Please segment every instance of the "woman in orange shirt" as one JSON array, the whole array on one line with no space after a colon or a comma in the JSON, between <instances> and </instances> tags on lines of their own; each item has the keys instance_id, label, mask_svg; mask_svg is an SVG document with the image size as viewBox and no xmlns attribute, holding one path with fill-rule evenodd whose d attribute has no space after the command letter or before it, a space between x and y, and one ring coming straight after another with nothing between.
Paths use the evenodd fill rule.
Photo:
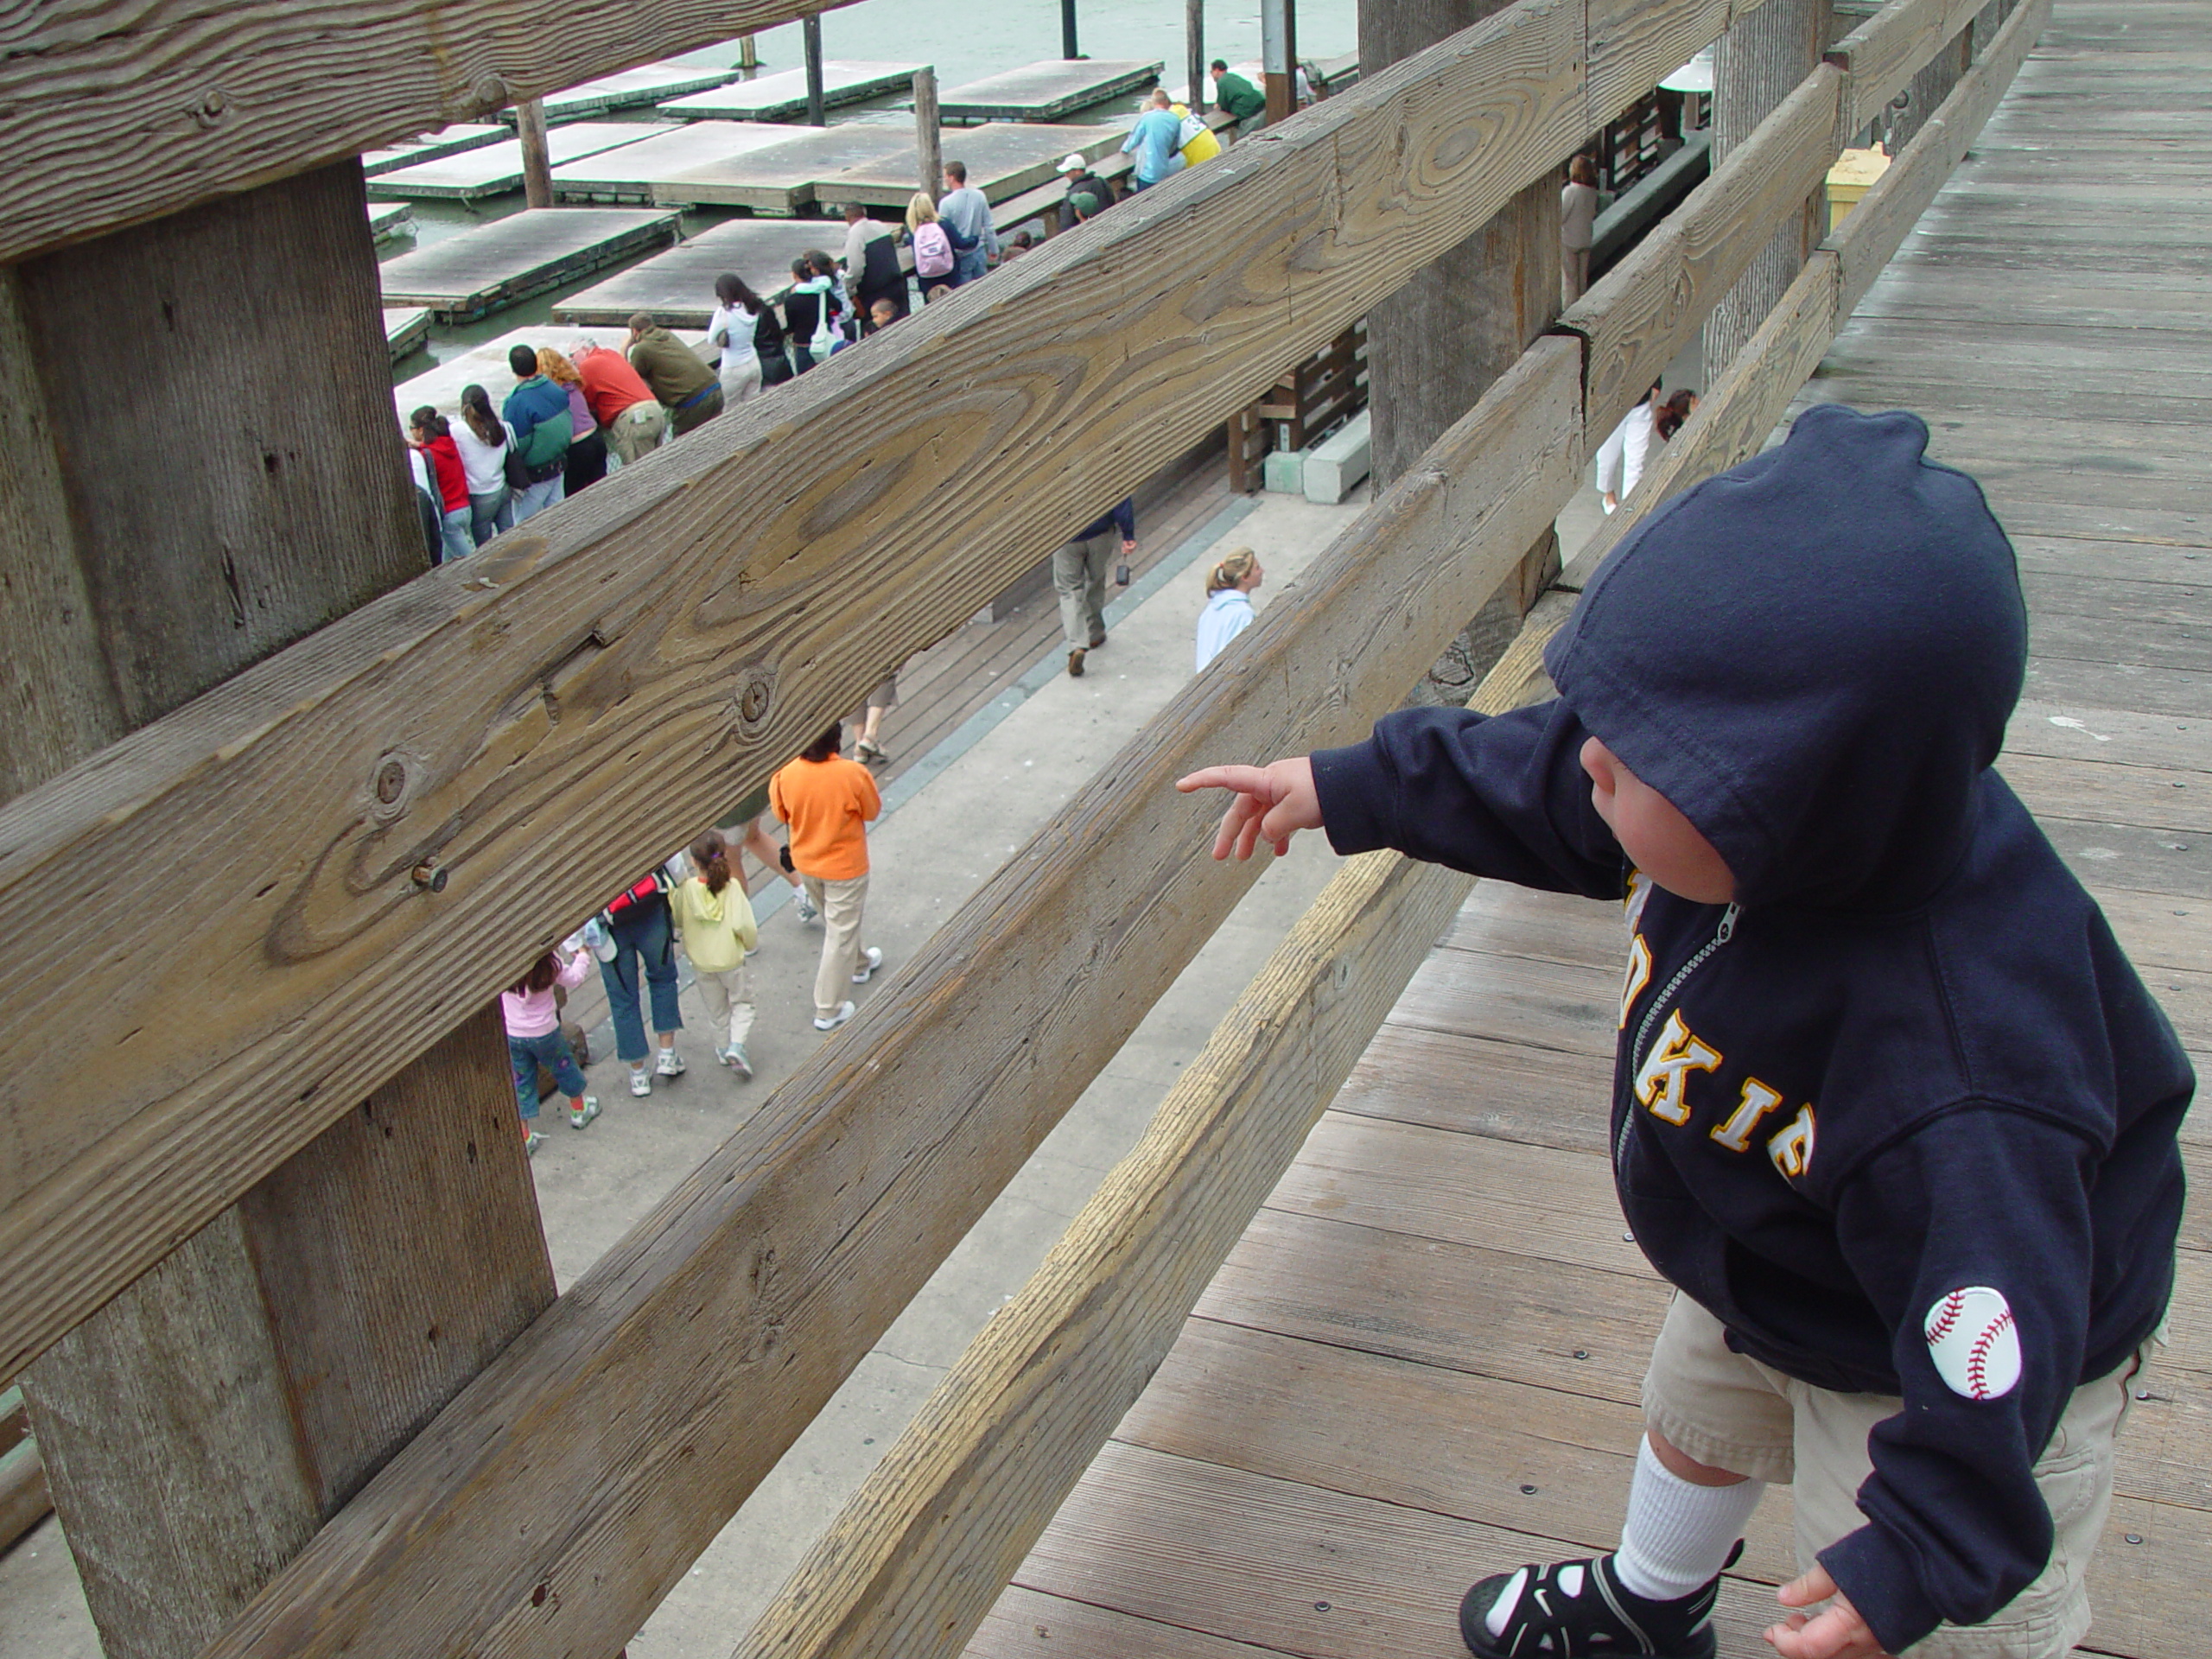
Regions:
<instances>
[{"instance_id":1,"label":"woman in orange shirt","mask_svg":"<svg viewBox=\"0 0 2212 1659\"><path fill-rule=\"evenodd\" d=\"M823 917L824 938L816 984L814 1027L830 1032L850 1019L855 1009L845 987L867 982L884 959L881 950L861 944L861 930L869 870L865 825L879 815L881 798L867 767L841 756L842 724L833 724L795 760L776 772L770 784L770 808L789 829L791 861L807 895Z\"/></svg>"}]
</instances>

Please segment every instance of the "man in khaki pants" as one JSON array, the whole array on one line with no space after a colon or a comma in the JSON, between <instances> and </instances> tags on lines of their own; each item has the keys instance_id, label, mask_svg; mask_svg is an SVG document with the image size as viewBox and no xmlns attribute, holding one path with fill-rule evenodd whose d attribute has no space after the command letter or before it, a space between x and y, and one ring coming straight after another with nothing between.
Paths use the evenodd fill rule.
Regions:
<instances>
[{"instance_id":1,"label":"man in khaki pants","mask_svg":"<svg viewBox=\"0 0 2212 1659\"><path fill-rule=\"evenodd\" d=\"M663 442L668 425L666 414L646 383L621 354L587 340L573 355L586 400L621 466L633 463Z\"/></svg>"},{"instance_id":2,"label":"man in khaki pants","mask_svg":"<svg viewBox=\"0 0 2212 1659\"><path fill-rule=\"evenodd\" d=\"M879 816L881 798L866 766L841 756L842 726L835 723L770 781L770 805L776 817L789 827L791 862L824 924L824 939L816 983L814 1026L817 1031L830 1032L852 1017L855 1007L846 988L868 982L884 959L882 950L861 944L861 926L869 870L865 825Z\"/></svg>"}]
</instances>

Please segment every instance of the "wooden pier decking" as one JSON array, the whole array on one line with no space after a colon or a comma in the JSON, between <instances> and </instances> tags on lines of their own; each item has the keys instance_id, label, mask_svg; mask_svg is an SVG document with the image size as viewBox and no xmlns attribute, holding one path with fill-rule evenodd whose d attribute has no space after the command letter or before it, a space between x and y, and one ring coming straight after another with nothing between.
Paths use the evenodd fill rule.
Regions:
<instances>
[{"instance_id":1,"label":"wooden pier decking","mask_svg":"<svg viewBox=\"0 0 2212 1659\"><path fill-rule=\"evenodd\" d=\"M392 360L396 363L427 341L432 321L429 308L421 307L384 308L383 315L385 336Z\"/></svg>"},{"instance_id":2,"label":"wooden pier decking","mask_svg":"<svg viewBox=\"0 0 2212 1659\"><path fill-rule=\"evenodd\" d=\"M503 124L458 124L416 139L366 152L361 158L365 175L372 177L496 143L512 137L512 130Z\"/></svg>"},{"instance_id":3,"label":"wooden pier decking","mask_svg":"<svg viewBox=\"0 0 2212 1659\"><path fill-rule=\"evenodd\" d=\"M702 92L664 100L657 106L659 112L682 120L719 119L779 122L803 119L808 105L807 75L802 67L734 81ZM915 74L923 66L911 63L830 60L823 64L824 109L839 107L911 89Z\"/></svg>"},{"instance_id":4,"label":"wooden pier decking","mask_svg":"<svg viewBox=\"0 0 2212 1659\"><path fill-rule=\"evenodd\" d=\"M946 161L957 160L968 168L969 183L995 206L1055 180L1059 162L1072 152L1094 162L1115 153L1126 136L1117 128L1005 121L940 131L940 156ZM870 207L904 210L916 187L918 157L911 141L903 149L873 159L817 183L817 199L825 202L856 201Z\"/></svg>"},{"instance_id":5,"label":"wooden pier decking","mask_svg":"<svg viewBox=\"0 0 2212 1659\"><path fill-rule=\"evenodd\" d=\"M1616 1541L1639 1422L1637 1385L1668 1294L1624 1236L1603 1143L1622 937L1612 909L1484 884L1416 976L1300 1156L1224 1265L1152 1383L1015 1576L969 1651L978 1658L1463 1657L1453 1607L1473 1577ZM2031 613L2031 671L2001 767L2101 903L2204 1072L2212 1057L2212 471L2202 435L2212 408L2212 203L2203 195L2212 47L2199 8L2158 0L2060 0L2053 24L1976 148L1856 314L1808 395L1921 411L1939 457L1974 472L2017 543ZM2200 1122L2183 1132L2193 1181L2169 1347L2144 1377L2120 1447L2116 1504L2090 1580L2097 1614L2085 1650L2146 1659L2196 1659L2212 1579L2212 1229L2207 1226L2208 1134ZM1770 1492L1719 1610L1722 1655L1754 1659L1790 1560L1786 1490Z\"/></svg>"},{"instance_id":6,"label":"wooden pier decking","mask_svg":"<svg viewBox=\"0 0 2212 1659\"><path fill-rule=\"evenodd\" d=\"M669 60L647 63L546 95L542 101L548 123L572 121L618 110L644 106L712 88L737 77L741 72L735 67L720 67ZM502 118L512 122L514 113L509 110Z\"/></svg>"},{"instance_id":7,"label":"wooden pier decking","mask_svg":"<svg viewBox=\"0 0 2212 1659\"><path fill-rule=\"evenodd\" d=\"M374 198L474 200L522 190L524 181L520 139L512 137L418 162L369 178L366 194ZM612 150L651 141L658 136L684 130L664 124L634 122L578 122L548 130L547 149L557 184L562 166Z\"/></svg>"},{"instance_id":8,"label":"wooden pier decking","mask_svg":"<svg viewBox=\"0 0 2212 1659\"><path fill-rule=\"evenodd\" d=\"M678 236L680 216L673 212L639 209L566 207L524 211L385 263L379 268L385 305L427 305L440 321L466 321L505 308L531 296L566 283L646 248L674 242Z\"/></svg>"},{"instance_id":9,"label":"wooden pier decking","mask_svg":"<svg viewBox=\"0 0 2212 1659\"><path fill-rule=\"evenodd\" d=\"M734 272L760 296L774 303L791 285L790 264L810 250L836 253L842 246L843 226L815 220L737 219L715 226L555 303L552 315L556 322L578 326L618 326L639 309L657 314L668 327L705 329L715 308L714 281L723 271Z\"/></svg>"},{"instance_id":10,"label":"wooden pier decking","mask_svg":"<svg viewBox=\"0 0 2212 1659\"><path fill-rule=\"evenodd\" d=\"M410 207L404 202L379 203L372 201L367 205L367 220L373 242L379 245L403 236L413 236L416 228Z\"/></svg>"},{"instance_id":11,"label":"wooden pier decking","mask_svg":"<svg viewBox=\"0 0 2212 1659\"><path fill-rule=\"evenodd\" d=\"M1162 61L1052 59L1026 65L944 90L940 103L941 116L946 120L1054 122L1069 114L1153 86L1165 67Z\"/></svg>"},{"instance_id":12,"label":"wooden pier decking","mask_svg":"<svg viewBox=\"0 0 2212 1659\"><path fill-rule=\"evenodd\" d=\"M820 129L803 129L799 134L743 153L734 153L698 167L653 180L653 200L666 205L743 207L760 213L789 217L812 202L836 200L821 182L879 158L912 151L914 141L909 125L852 122Z\"/></svg>"},{"instance_id":13,"label":"wooden pier decking","mask_svg":"<svg viewBox=\"0 0 2212 1659\"><path fill-rule=\"evenodd\" d=\"M725 164L755 151L813 133L810 127L728 120L656 125L643 141L598 152L553 168L552 179L556 198L566 201L620 201L645 203L656 201L656 188ZM686 205L678 197L665 205Z\"/></svg>"}]
</instances>

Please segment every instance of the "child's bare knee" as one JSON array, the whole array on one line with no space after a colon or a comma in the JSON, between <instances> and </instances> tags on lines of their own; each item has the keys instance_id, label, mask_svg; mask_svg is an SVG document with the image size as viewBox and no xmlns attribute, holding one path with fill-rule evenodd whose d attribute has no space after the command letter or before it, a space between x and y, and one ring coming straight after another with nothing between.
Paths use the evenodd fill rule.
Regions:
<instances>
[{"instance_id":1,"label":"child's bare knee","mask_svg":"<svg viewBox=\"0 0 2212 1659\"><path fill-rule=\"evenodd\" d=\"M1647 1427L1647 1438L1655 1455L1669 1472L1696 1485L1713 1487L1726 1486L1741 1483L1749 1477L1714 1465L1705 1464L1689 1456L1664 1438L1656 1427Z\"/></svg>"}]
</instances>

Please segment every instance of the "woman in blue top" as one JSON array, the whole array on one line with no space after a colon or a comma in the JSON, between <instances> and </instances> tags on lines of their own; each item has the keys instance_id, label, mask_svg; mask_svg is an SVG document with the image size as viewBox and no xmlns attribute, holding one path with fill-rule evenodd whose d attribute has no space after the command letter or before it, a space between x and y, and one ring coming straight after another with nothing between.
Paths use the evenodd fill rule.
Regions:
<instances>
[{"instance_id":1,"label":"woman in blue top","mask_svg":"<svg viewBox=\"0 0 2212 1659\"><path fill-rule=\"evenodd\" d=\"M1196 639L1196 671L1201 672L1255 618L1249 594L1261 585L1264 572L1252 549L1236 548L1215 566L1209 578L1208 602L1198 620Z\"/></svg>"}]
</instances>

